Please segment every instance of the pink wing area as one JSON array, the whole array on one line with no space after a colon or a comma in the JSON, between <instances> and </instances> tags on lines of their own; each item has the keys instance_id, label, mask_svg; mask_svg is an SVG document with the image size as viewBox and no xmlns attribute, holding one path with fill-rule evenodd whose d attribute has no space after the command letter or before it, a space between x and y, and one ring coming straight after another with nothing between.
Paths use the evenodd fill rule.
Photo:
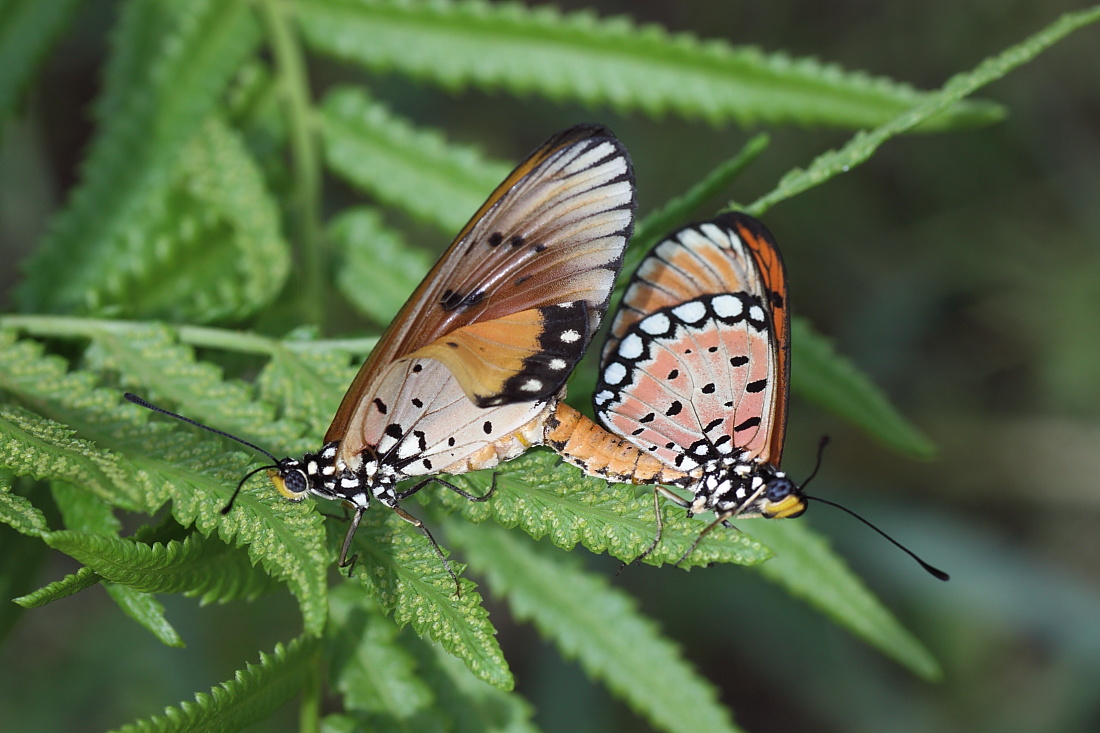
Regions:
<instances>
[{"instance_id":1,"label":"pink wing area","mask_svg":"<svg viewBox=\"0 0 1100 733\"><path fill-rule=\"evenodd\" d=\"M408 476L448 473L455 474L492 467L521 453L541 434L543 422L556 401L528 402L481 408L471 404L458 381L442 362L428 358L400 359L383 375L379 392L388 398L376 397L367 407L364 420L353 425L358 432L350 438L374 447L377 458ZM349 469L357 471L364 458L358 454L345 461Z\"/></svg>"},{"instance_id":2,"label":"pink wing area","mask_svg":"<svg viewBox=\"0 0 1100 733\"><path fill-rule=\"evenodd\" d=\"M737 447L755 457L767 447L769 414L778 387L770 333L759 299L742 293L708 296L658 311L637 323L623 335L615 352L607 354L595 395L597 415L608 427L671 467L689 472L707 459L732 454Z\"/></svg>"},{"instance_id":3,"label":"pink wing area","mask_svg":"<svg viewBox=\"0 0 1100 733\"><path fill-rule=\"evenodd\" d=\"M775 242L759 222L743 214L731 214L679 230L653 249L642 262L627 289L604 346L601 373L594 396L597 416L611 429L671 467L689 471L703 461L741 450L751 457L778 464L786 418L787 352L786 283Z\"/></svg>"}]
</instances>

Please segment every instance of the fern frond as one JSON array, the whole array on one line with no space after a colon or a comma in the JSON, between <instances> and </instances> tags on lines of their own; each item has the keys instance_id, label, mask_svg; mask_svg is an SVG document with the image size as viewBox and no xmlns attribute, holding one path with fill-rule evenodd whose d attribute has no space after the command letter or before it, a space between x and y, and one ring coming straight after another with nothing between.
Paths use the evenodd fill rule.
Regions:
<instances>
[{"instance_id":1,"label":"fern frond","mask_svg":"<svg viewBox=\"0 0 1100 733\"><path fill-rule=\"evenodd\" d=\"M738 731L717 699L716 690L685 661L676 646L660 634L654 623L639 613L635 601L623 592L610 586L605 578L580 570L575 558L549 552L494 526L469 527L453 521L449 527L450 534L488 578L494 593L508 602L514 617L532 621L542 634L555 644L566 657L576 658L591 678L601 680L613 692L660 729L675 732Z\"/></svg>"},{"instance_id":2,"label":"fern frond","mask_svg":"<svg viewBox=\"0 0 1100 733\"><path fill-rule=\"evenodd\" d=\"M334 172L381 202L398 208L450 235L459 230L510 170L507 164L487 160L472 148L447 142L439 132L415 128L410 122L394 114L386 106L367 97L360 89L340 88L326 95L320 120L327 166Z\"/></svg>"},{"instance_id":3,"label":"fern frond","mask_svg":"<svg viewBox=\"0 0 1100 733\"><path fill-rule=\"evenodd\" d=\"M77 593L95 585L101 581L101 577L89 568L85 567L61 579L30 593L13 599L13 602L25 608L37 608Z\"/></svg>"},{"instance_id":4,"label":"fern frond","mask_svg":"<svg viewBox=\"0 0 1100 733\"><path fill-rule=\"evenodd\" d=\"M763 576L783 587L792 595L803 600L918 675L929 680L940 679L940 668L932 654L908 632L831 549L826 542L803 522L760 522L744 523L746 531L758 537L776 552L774 560L757 567Z\"/></svg>"},{"instance_id":5,"label":"fern frond","mask_svg":"<svg viewBox=\"0 0 1100 733\"><path fill-rule=\"evenodd\" d=\"M462 660L477 677L503 690L513 689L514 682L475 584L468 579L460 578L461 596L456 598L454 583L425 537L394 513L379 509L365 515L353 543L359 554L355 575L364 588L376 599L383 610L400 626L410 625L420 637L437 641L446 650ZM459 574L463 566L452 561L454 571Z\"/></svg>"},{"instance_id":6,"label":"fern frond","mask_svg":"<svg viewBox=\"0 0 1100 733\"><path fill-rule=\"evenodd\" d=\"M320 644L317 640L307 637L299 637L287 645L277 644L272 654L261 653L259 664L248 664L245 669L237 671L233 679L212 688L209 694L197 692L195 702L183 702L177 707L166 708L163 714L135 722L117 729L119 733L159 733L164 731L239 730L269 717L275 710L298 694L307 676L313 673Z\"/></svg>"},{"instance_id":7,"label":"fern frond","mask_svg":"<svg viewBox=\"0 0 1100 733\"><path fill-rule=\"evenodd\" d=\"M858 132L844 147L821 154L805 169L795 169L784 175L773 191L754 202L746 210L758 216L775 204L821 184L838 174L847 172L868 159L885 142L932 120L982 87L1005 76L1014 69L1026 63L1069 34L1100 19L1100 8L1092 8L1074 13L1068 13L1036 34L995 56L985 60L972 71L958 74L950 78L939 91L930 93L873 130Z\"/></svg>"},{"instance_id":8,"label":"fern frond","mask_svg":"<svg viewBox=\"0 0 1100 733\"><path fill-rule=\"evenodd\" d=\"M516 3L490 3L483 0L412 2L405 0L301 0L298 6L306 41L317 51L379 71L393 70L455 90L472 86L607 106L624 113L639 111L655 118L670 113L711 122L820 124L856 128L878 124L921 100L922 94L906 84L843 69L808 58L791 58L717 40L702 41L687 33L671 34L656 25L639 26L627 17L602 19L588 11L564 14L549 6L532 8ZM1001 107L990 103L970 103L955 106L927 125L928 130L987 123L1001 118Z\"/></svg>"},{"instance_id":9,"label":"fern frond","mask_svg":"<svg viewBox=\"0 0 1100 733\"><path fill-rule=\"evenodd\" d=\"M380 325L388 325L406 299L415 289L431 265L430 257L424 251L410 247L397 232L385 225L378 211L363 207L346 210L329 224L328 237L334 248L342 257L336 280L341 292L356 308Z\"/></svg>"},{"instance_id":10,"label":"fern frond","mask_svg":"<svg viewBox=\"0 0 1100 733\"><path fill-rule=\"evenodd\" d=\"M4 128L3 123L13 114L20 97L36 70L38 64L56 38L63 30L71 18L79 0L61 0L53 2L41 2L37 0L8 0L0 10L0 137Z\"/></svg>"},{"instance_id":11,"label":"fern frond","mask_svg":"<svg viewBox=\"0 0 1100 733\"><path fill-rule=\"evenodd\" d=\"M44 539L49 546L71 556L111 582L147 593L178 593L201 598L202 603L223 603L238 599L254 599L279 587L275 581L252 566L246 554L215 539L193 534L184 541L150 545L100 534L65 530L46 534Z\"/></svg>"},{"instance_id":12,"label":"fern frond","mask_svg":"<svg viewBox=\"0 0 1100 733\"><path fill-rule=\"evenodd\" d=\"M124 586L107 584L106 588L107 592L124 613L155 636L165 646L180 648L185 646L180 636L166 619L164 606L152 595Z\"/></svg>"},{"instance_id":13,"label":"fern frond","mask_svg":"<svg viewBox=\"0 0 1100 733\"><path fill-rule=\"evenodd\" d=\"M477 523L491 518L504 527L519 527L536 539L546 536L556 546L569 550L580 544L595 553L606 552L626 562L634 560L650 545L656 532L652 488L608 483L602 480L583 476L578 469L562 463L555 453L538 449L510 461L496 470L497 491L488 502L472 503L451 492L440 490L435 500ZM708 534L681 566L686 568L720 562L749 565L761 562L771 556L767 549L744 534L736 531L714 531ZM658 565L676 562L696 540L706 523L687 518L684 511L662 500L663 531L661 544L644 559L646 563ZM487 493L493 476L487 471L447 479L477 495Z\"/></svg>"},{"instance_id":14,"label":"fern frond","mask_svg":"<svg viewBox=\"0 0 1100 733\"><path fill-rule=\"evenodd\" d=\"M11 492L11 477L5 472L0 472L0 521L24 535L36 537L50 530L44 514L39 510L27 499ZM0 442L0 456L6 452L4 445Z\"/></svg>"},{"instance_id":15,"label":"fern frond","mask_svg":"<svg viewBox=\"0 0 1100 733\"><path fill-rule=\"evenodd\" d=\"M185 144L199 132L234 69L255 47L259 36L248 5L207 0L182 0L170 3L130 3L123 6L123 17L114 40L115 55L107 73L108 93L100 109L101 127L82 170L82 181L43 245L27 263L26 277L17 294L24 309L36 311L67 311L92 309L105 302L104 293L113 292L112 274L135 256L141 261L156 257L156 247L124 238L127 232L140 232L146 204L162 193L170 180L171 171Z\"/></svg>"},{"instance_id":16,"label":"fern frond","mask_svg":"<svg viewBox=\"0 0 1100 733\"><path fill-rule=\"evenodd\" d=\"M265 365L256 381L260 397L269 402L283 406L285 418L308 426L305 433L318 437L311 444L311 451L320 448L320 439L336 411L342 396L358 371L361 359L351 360L346 352L319 348L307 351L275 348L270 361Z\"/></svg>"},{"instance_id":17,"label":"fern frond","mask_svg":"<svg viewBox=\"0 0 1100 733\"><path fill-rule=\"evenodd\" d=\"M274 406L255 401L252 386L235 380L224 380L221 369L209 362L196 361L193 347L179 343L178 330L159 324L134 324L125 330L105 328L91 332L92 344L84 353L84 364L94 371L118 373L121 384L156 403L176 405L191 418L239 435L265 446L288 446L302 435L302 426L289 421L276 419Z\"/></svg>"}]
</instances>

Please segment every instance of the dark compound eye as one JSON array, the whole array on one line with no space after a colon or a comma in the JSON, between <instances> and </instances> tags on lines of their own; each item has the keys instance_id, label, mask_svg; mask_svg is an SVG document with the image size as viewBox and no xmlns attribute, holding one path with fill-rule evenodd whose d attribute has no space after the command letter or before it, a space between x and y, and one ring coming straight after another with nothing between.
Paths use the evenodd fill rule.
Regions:
<instances>
[{"instance_id":1,"label":"dark compound eye","mask_svg":"<svg viewBox=\"0 0 1100 733\"><path fill-rule=\"evenodd\" d=\"M305 493L308 489L308 480L305 472L300 469L295 469L283 472L282 477L288 492L294 494L300 494Z\"/></svg>"},{"instance_id":2,"label":"dark compound eye","mask_svg":"<svg viewBox=\"0 0 1100 733\"><path fill-rule=\"evenodd\" d=\"M790 479L783 477L776 478L769 482L766 491L766 497L769 501L774 502L781 501L795 491L795 485Z\"/></svg>"}]
</instances>

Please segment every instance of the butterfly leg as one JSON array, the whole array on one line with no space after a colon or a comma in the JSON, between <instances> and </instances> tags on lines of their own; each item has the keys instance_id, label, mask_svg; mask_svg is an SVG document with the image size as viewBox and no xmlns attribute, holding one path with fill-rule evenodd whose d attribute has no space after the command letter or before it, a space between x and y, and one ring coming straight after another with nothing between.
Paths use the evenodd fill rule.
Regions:
<instances>
[{"instance_id":1,"label":"butterfly leg","mask_svg":"<svg viewBox=\"0 0 1100 733\"><path fill-rule=\"evenodd\" d=\"M469 493L459 488L453 484L438 477L430 477L416 484L409 490L396 494L395 499L399 501L403 500L414 494L434 481L448 488L472 502L480 502L485 501L495 493L496 489L497 474L494 472L490 490L485 494L481 496L477 496Z\"/></svg>"},{"instance_id":2,"label":"butterfly leg","mask_svg":"<svg viewBox=\"0 0 1100 733\"><path fill-rule=\"evenodd\" d=\"M691 555L698 546L704 537L716 527L720 525L729 525L728 518L733 514L719 515L715 520L702 530L686 552L673 565L678 566Z\"/></svg>"},{"instance_id":3,"label":"butterfly leg","mask_svg":"<svg viewBox=\"0 0 1100 733\"><path fill-rule=\"evenodd\" d=\"M352 540L357 530L363 515L365 511L365 507L359 507L356 511L342 546L339 562L339 568L348 568L348 578L352 577L352 571L358 556L357 552L348 560L348 553Z\"/></svg>"},{"instance_id":4,"label":"butterfly leg","mask_svg":"<svg viewBox=\"0 0 1100 733\"><path fill-rule=\"evenodd\" d=\"M655 511L656 527L656 533L652 542L642 553L629 563L624 562L615 574L620 574L627 565L638 564L655 550L661 542L663 531L663 517L660 504L660 496L663 495L677 505L685 508L691 505L688 501L661 485L655 485L653 494Z\"/></svg>"},{"instance_id":5,"label":"butterfly leg","mask_svg":"<svg viewBox=\"0 0 1100 733\"><path fill-rule=\"evenodd\" d=\"M455 596L460 598L461 592L458 578L448 560L443 554L441 549L430 532L420 519L413 516L395 504L392 508L397 515L417 528L428 540L431 544L434 551L437 555L455 584L456 591Z\"/></svg>"}]
</instances>

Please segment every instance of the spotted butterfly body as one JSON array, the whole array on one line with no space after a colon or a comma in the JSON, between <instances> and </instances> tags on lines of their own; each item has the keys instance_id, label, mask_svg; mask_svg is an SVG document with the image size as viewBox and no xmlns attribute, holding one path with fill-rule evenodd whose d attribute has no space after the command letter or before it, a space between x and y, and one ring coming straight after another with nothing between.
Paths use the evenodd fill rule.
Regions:
<instances>
[{"instance_id":1,"label":"spotted butterfly body","mask_svg":"<svg viewBox=\"0 0 1100 733\"><path fill-rule=\"evenodd\" d=\"M343 501L355 514L340 557L344 565L350 542L365 509L375 498L427 533L398 503L441 473L457 474L495 466L544 441L545 425L564 391L565 382L601 322L633 224L635 204L632 166L624 148L606 128L582 124L551 137L507 177L460 233L401 310L359 372L340 405L319 452L279 461L274 481L281 494L295 502L310 494ZM402 493L397 487L400 480L429 477Z\"/></svg>"},{"instance_id":2,"label":"spotted butterfly body","mask_svg":"<svg viewBox=\"0 0 1100 733\"><path fill-rule=\"evenodd\" d=\"M588 441L578 438L580 422L561 408L547 439L566 459L591 474L618 481L677 485L693 494L690 502L669 491L665 494L694 513L713 511L720 517L795 517L805 511L805 498L779 468L785 432L789 370L789 332L785 271L773 238L759 222L745 214L728 214L678 230L648 253L628 286L604 347L600 375L594 394L595 413L611 434L590 425Z\"/></svg>"}]
</instances>

